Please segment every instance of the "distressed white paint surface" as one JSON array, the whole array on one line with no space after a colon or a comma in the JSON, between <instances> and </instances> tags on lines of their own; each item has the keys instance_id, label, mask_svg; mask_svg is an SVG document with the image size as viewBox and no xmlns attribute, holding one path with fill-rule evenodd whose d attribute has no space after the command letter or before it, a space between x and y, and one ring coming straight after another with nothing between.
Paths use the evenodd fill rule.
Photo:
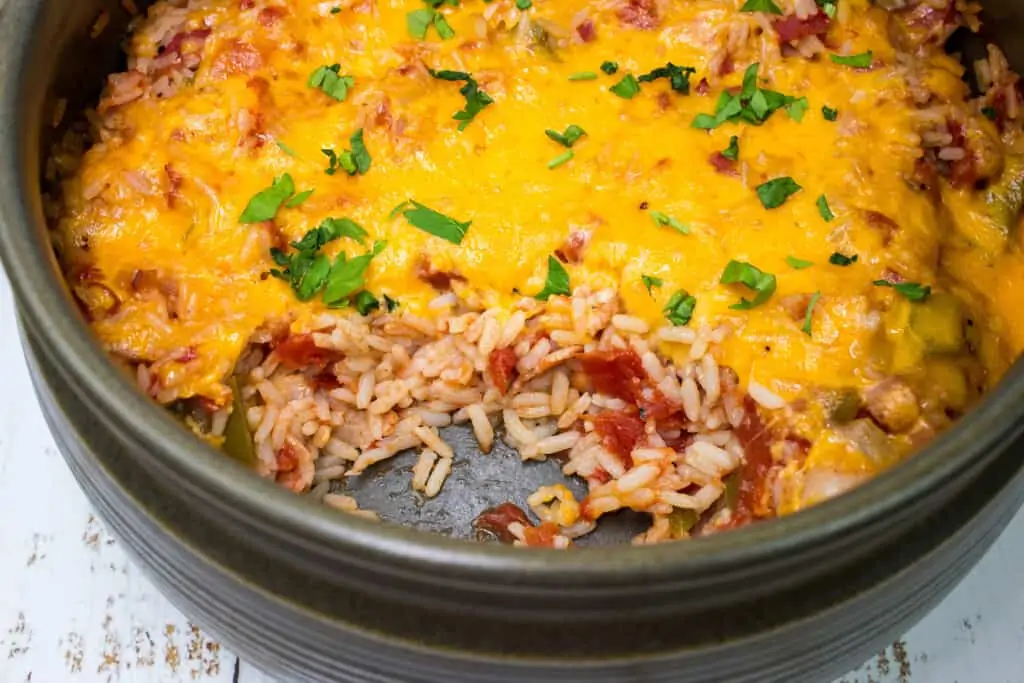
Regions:
<instances>
[{"instance_id":1,"label":"distressed white paint surface","mask_svg":"<svg viewBox=\"0 0 1024 683\"><path fill-rule=\"evenodd\" d=\"M208 638L157 593L95 519L53 444L33 397L16 332L9 286L0 274L0 683L187 683L274 683ZM1022 513L973 572L941 606L896 645L840 680L845 683L1024 683L1024 517Z\"/></svg>"}]
</instances>

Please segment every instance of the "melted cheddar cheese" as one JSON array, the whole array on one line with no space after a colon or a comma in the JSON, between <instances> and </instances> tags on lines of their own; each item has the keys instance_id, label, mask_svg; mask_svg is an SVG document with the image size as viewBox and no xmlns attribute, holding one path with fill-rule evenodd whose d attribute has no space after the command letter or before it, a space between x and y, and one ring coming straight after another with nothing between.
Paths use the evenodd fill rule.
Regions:
<instances>
[{"instance_id":1,"label":"melted cheddar cheese","mask_svg":"<svg viewBox=\"0 0 1024 683\"><path fill-rule=\"evenodd\" d=\"M735 331L715 353L745 382L755 378L792 402L809 401L825 390L864 390L891 374L909 379L924 407L961 413L1024 346L1024 325L1016 314L1024 267L1009 226L992 219L985 191L937 180L934 192L912 182L921 154L921 122L911 89L925 87L946 103L969 98L959 62L937 50L922 57L913 85L888 38L888 14L865 0L845 0L828 28L827 51L810 59L788 51L734 0L659 3L654 27L645 28L616 3L535 1L522 11L510 0L439 7L455 36L443 41L432 25L422 41L409 36L407 14L425 6L417 0L278 0L271 2L190 3L187 10L158 8L132 37L127 50L139 70L161 57L159 28L171 12L183 13L186 36L204 33L194 76L164 98L152 93L101 109L105 130L64 185L57 239L67 264L96 269L121 303L117 314L93 321L101 341L120 356L148 362L177 396L203 395L223 404L229 395L224 382L254 330L276 319L299 325L325 309L319 298L300 303L287 283L267 275L275 230L294 242L328 217L353 219L386 246L367 269L366 290L398 300L403 309L430 317L437 292L416 273L421 262L466 279L455 284L497 309L544 288L548 259L576 232L590 236L580 262L567 265L572 287L616 288L627 312L660 326L670 294L686 289L697 301L691 326L727 324ZM917 304L873 282L893 276L954 296L973 329L971 346L933 354L907 331ZM779 109L762 124L726 123L709 131L691 126L699 113L713 114L721 92L740 87L745 68L760 61L758 85L808 102L802 116ZM812 442L808 463L854 474L875 471L880 465L831 432L823 409L790 416L792 432ZM278 210L271 226L238 220L250 199L285 173L311 195L302 205ZM731 259L748 262L777 277L777 289L765 304L746 310L732 307L751 290L719 281ZM470 225L461 245L444 241L389 213L409 199ZM493 100L463 128L451 116L465 106L459 83L432 78L427 69L467 71ZM638 76L668 63L693 67L689 94L675 92L666 78L644 83L630 100L610 90L629 73ZM133 274L154 269L175 281L180 316L168 320L160 300L135 294ZM328 173L324 148L341 152L360 128L373 162L366 174ZM355 81L342 102L307 84L311 72L334 63ZM785 175L802 187L777 208L765 208L755 189ZM566 150L544 134L572 124L587 131L572 147L573 159L549 170L549 162ZM740 149L734 172L709 162L734 136ZM851 68L828 58L871 51L872 69ZM325 254L362 254L365 248L346 238L325 246ZM196 358L187 365L158 363L188 348ZM658 211L688 227L687 235L651 218ZM994 124L979 117L980 136L999 140ZM583 11L592 23L592 38L574 29ZM893 436L899 454L916 445L910 435ZM834 252L858 258L845 268L828 262ZM835 219L825 221L817 201L824 195ZM806 332L808 296L820 292ZM618 62L614 76L598 68L607 60ZM664 281L648 292L642 275ZM823 106L839 110L835 121L823 116ZM814 264L797 270L787 257Z\"/></svg>"}]
</instances>

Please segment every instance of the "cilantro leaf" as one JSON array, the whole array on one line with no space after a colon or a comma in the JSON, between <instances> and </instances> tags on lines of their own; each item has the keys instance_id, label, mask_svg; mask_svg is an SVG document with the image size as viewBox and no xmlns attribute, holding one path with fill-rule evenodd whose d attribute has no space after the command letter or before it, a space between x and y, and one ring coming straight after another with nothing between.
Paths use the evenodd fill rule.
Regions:
<instances>
[{"instance_id":1,"label":"cilantro leaf","mask_svg":"<svg viewBox=\"0 0 1024 683\"><path fill-rule=\"evenodd\" d=\"M877 286L894 288L900 294L911 301L924 301L931 295L931 287L919 283L911 282L892 283L886 280L876 280L872 283Z\"/></svg>"},{"instance_id":2,"label":"cilantro leaf","mask_svg":"<svg viewBox=\"0 0 1024 683\"><path fill-rule=\"evenodd\" d=\"M728 147L720 153L725 158L732 161L737 161L739 155L738 136L731 136Z\"/></svg>"},{"instance_id":3,"label":"cilantro leaf","mask_svg":"<svg viewBox=\"0 0 1024 683\"><path fill-rule=\"evenodd\" d=\"M809 103L806 97L802 97L795 99L784 106L791 119L798 122L802 121L804 115L809 107Z\"/></svg>"},{"instance_id":4,"label":"cilantro leaf","mask_svg":"<svg viewBox=\"0 0 1024 683\"><path fill-rule=\"evenodd\" d=\"M579 81L596 80L599 76L594 72L584 71L582 72L575 72L569 75L568 80L571 81Z\"/></svg>"},{"instance_id":5,"label":"cilantro leaf","mask_svg":"<svg viewBox=\"0 0 1024 683\"><path fill-rule=\"evenodd\" d=\"M371 250L361 255L348 259L344 252L340 252L331 266L330 271L325 280L322 300L327 306L336 307L345 304L348 297L364 288L365 282L365 274L373 258L381 252L386 245L384 241L375 241Z\"/></svg>"},{"instance_id":6,"label":"cilantro leaf","mask_svg":"<svg viewBox=\"0 0 1024 683\"><path fill-rule=\"evenodd\" d=\"M838 0L816 0L816 3L829 18L834 18L837 12Z\"/></svg>"},{"instance_id":7,"label":"cilantro leaf","mask_svg":"<svg viewBox=\"0 0 1024 683\"><path fill-rule=\"evenodd\" d=\"M355 80L353 76L340 74L340 64L319 66L310 76L307 82L307 87L319 89L336 100L345 101L349 89L354 86Z\"/></svg>"},{"instance_id":8,"label":"cilantro leaf","mask_svg":"<svg viewBox=\"0 0 1024 683\"><path fill-rule=\"evenodd\" d=\"M465 105L463 109L455 113L452 118L460 122L458 129L462 132L476 116L487 106L493 103L493 99L485 92L480 89L476 80L466 72L447 70L439 70L427 69L434 79L456 82L465 81L459 92L465 99Z\"/></svg>"},{"instance_id":9,"label":"cilantro leaf","mask_svg":"<svg viewBox=\"0 0 1024 683\"><path fill-rule=\"evenodd\" d=\"M863 53L852 55L846 55L830 54L831 61L836 64L848 66L856 68L867 68L871 66L873 62L873 52L869 50Z\"/></svg>"},{"instance_id":10,"label":"cilantro leaf","mask_svg":"<svg viewBox=\"0 0 1024 683\"><path fill-rule=\"evenodd\" d=\"M807 108L806 98L796 98L775 91L759 88L757 84L758 63L753 63L745 70L742 88L738 94L733 94L728 91L723 91L717 100L714 114L701 113L696 116L691 126L700 129L713 129L727 122L744 122L753 125L762 125L773 113L781 108L786 108L791 118L801 120Z\"/></svg>"},{"instance_id":11,"label":"cilantro leaf","mask_svg":"<svg viewBox=\"0 0 1024 683\"><path fill-rule=\"evenodd\" d=\"M816 205L821 216L826 222L832 221L835 217L828 204L826 196L822 193L816 201Z\"/></svg>"},{"instance_id":12,"label":"cilantro leaf","mask_svg":"<svg viewBox=\"0 0 1024 683\"><path fill-rule=\"evenodd\" d=\"M631 74L627 74L617 83L609 88L611 92L624 99L631 99L637 95L640 91L639 81Z\"/></svg>"},{"instance_id":13,"label":"cilantro leaf","mask_svg":"<svg viewBox=\"0 0 1024 683\"><path fill-rule=\"evenodd\" d=\"M829 263L837 266L846 267L858 261L858 255L855 254L851 257L846 256L838 252L835 252L829 256Z\"/></svg>"},{"instance_id":14,"label":"cilantro leaf","mask_svg":"<svg viewBox=\"0 0 1024 683\"><path fill-rule=\"evenodd\" d=\"M641 280L649 295L653 296L652 291L652 287L661 287L664 283L663 279L653 276L641 275Z\"/></svg>"},{"instance_id":15,"label":"cilantro leaf","mask_svg":"<svg viewBox=\"0 0 1024 683\"><path fill-rule=\"evenodd\" d=\"M340 168L350 175L365 174L371 166L371 157L365 146L363 135L363 129L359 128L349 139L353 149L343 151L339 154L330 148L322 148L321 152L328 157L328 167L324 172L328 175L334 175Z\"/></svg>"},{"instance_id":16,"label":"cilantro leaf","mask_svg":"<svg viewBox=\"0 0 1024 683\"><path fill-rule=\"evenodd\" d=\"M370 169L371 163L371 157L364 143L363 129L359 128L350 138L352 157L356 170L355 172L361 175L366 173Z\"/></svg>"},{"instance_id":17,"label":"cilantro leaf","mask_svg":"<svg viewBox=\"0 0 1024 683\"><path fill-rule=\"evenodd\" d=\"M812 317L814 308L820 297L820 292L816 291L810 298L806 311L803 325L801 330L809 336L812 336Z\"/></svg>"},{"instance_id":18,"label":"cilantro leaf","mask_svg":"<svg viewBox=\"0 0 1024 683\"><path fill-rule=\"evenodd\" d=\"M548 270L544 287L534 298L546 301L552 296L571 296L570 281L568 273L556 257L548 255Z\"/></svg>"},{"instance_id":19,"label":"cilantro leaf","mask_svg":"<svg viewBox=\"0 0 1024 683\"><path fill-rule=\"evenodd\" d=\"M604 61L600 67L601 71L608 75L614 75L618 71L619 67L618 63L613 61Z\"/></svg>"},{"instance_id":20,"label":"cilantro leaf","mask_svg":"<svg viewBox=\"0 0 1024 683\"><path fill-rule=\"evenodd\" d=\"M356 294L353 300L354 306L361 315L366 316L372 311L380 308L380 303L375 296L366 290L363 290Z\"/></svg>"},{"instance_id":21,"label":"cilantro leaf","mask_svg":"<svg viewBox=\"0 0 1024 683\"><path fill-rule=\"evenodd\" d=\"M295 195L285 203L285 208L296 208L306 201L313 193L315 189L309 189Z\"/></svg>"},{"instance_id":22,"label":"cilantro leaf","mask_svg":"<svg viewBox=\"0 0 1024 683\"><path fill-rule=\"evenodd\" d=\"M763 206L767 209L779 208L789 197L802 189L793 179L787 176L783 176L768 181L756 187L757 194Z\"/></svg>"},{"instance_id":23,"label":"cilantro leaf","mask_svg":"<svg viewBox=\"0 0 1024 683\"><path fill-rule=\"evenodd\" d=\"M516 0L516 6L519 10L524 11L532 7L532 0Z\"/></svg>"},{"instance_id":24,"label":"cilantro leaf","mask_svg":"<svg viewBox=\"0 0 1024 683\"><path fill-rule=\"evenodd\" d=\"M836 121L838 116L838 110L827 106L822 106L822 114L825 119L829 121Z\"/></svg>"},{"instance_id":25,"label":"cilantro leaf","mask_svg":"<svg viewBox=\"0 0 1024 683\"><path fill-rule=\"evenodd\" d=\"M696 69L688 66L678 66L670 62L663 67L659 67L637 78L638 83L649 83L661 78L668 79L672 90L681 94L685 95L689 94L690 85L689 80L690 76L696 73Z\"/></svg>"},{"instance_id":26,"label":"cilantro leaf","mask_svg":"<svg viewBox=\"0 0 1024 683\"><path fill-rule=\"evenodd\" d=\"M387 311L392 312L398 308L400 304L398 300L391 298L388 294L384 293L383 297Z\"/></svg>"},{"instance_id":27,"label":"cilantro leaf","mask_svg":"<svg viewBox=\"0 0 1024 683\"><path fill-rule=\"evenodd\" d=\"M455 244L461 244L472 221L461 222L440 213L414 200L411 200L407 203L395 209L402 214L410 224L430 234Z\"/></svg>"},{"instance_id":28,"label":"cilantro leaf","mask_svg":"<svg viewBox=\"0 0 1024 683\"><path fill-rule=\"evenodd\" d=\"M667 319L675 326L685 326L690 322L697 302L695 297L691 295L685 290L679 290L672 295L662 311Z\"/></svg>"},{"instance_id":29,"label":"cilantro leaf","mask_svg":"<svg viewBox=\"0 0 1024 683\"><path fill-rule=\"evenodd\" d=\"M683 234L690 234L690 228L673 217L667 215L662 212L654 210L650 211L650 215L656 226L668 226Z\"/></svg>"},{"instance_id":30,"label":"cilantro leaf","mask_svg":"<svg viewBox=\"0 0 1024 683\"><path fill-rule=\"evenodd\" d=\"M555 130L549 129L545 130L545 134L552 140L562 145L567 148L571 148L582 136L586 135L586 131L576 124L571 124L566 128L564 133L560 133Z\"/></svg>"},{"instance_id":31,"label":"cilantro leaf","mask_svg":"<svg viewBox=\"0 0 1024 683\"><path fill-rule=\"evenodd\" d=\"M741 8L740 12L763 12L771 14L779 15L783 14L782 10L771 0L747 0Z\"/></svg>"},{"instance_id":32,"label":"cilantro leaf","mask_svg":"<svg viewBox=\"0 0 1024 683\"><path fill-rule=\"evenodd\" d=\"M274 179L271 186L261 191L252 197L243 211L239 219L241 224L251 224L273 219L281 206L295 191L294 183L290 175L286 173Z\"/></svg>"},{"instance_id":33,"label":"cilantro leaf","mask_svg":"<svg viewBox=\"0 0 1024 683\"><path fill-rule=\"evenodd\" d=\"M761 305L769 299L776 289L776 275L764 272L747 262L732 260L727 265L720 279L720 284L741 284L755 291L757 295L751 300L743 299L738 303L729 307L737 310L746 310Z\"/></svg>"},{"instance_id":34,"label":"cilantro leaf","mask_svg":"<svg viewBox=\"0 0 1024 683\"><path fill-rule=\"evenodd\" d=\"M547 165L548 169L552 170L566 163L574 158L574 152L570 149L550 160Z\"/></svg>"},{"instance_id":35,"label":"cilantro leaf","mask_svg":"<svg viewBox=\"0 0 1024 683\"><path fill-rule=\"evenodd\" d=\"M797 258L793 256L787 256L785 260L788 265L794 269L800 270L813 266L813 262Z\"/></svg>"}]
</instances>

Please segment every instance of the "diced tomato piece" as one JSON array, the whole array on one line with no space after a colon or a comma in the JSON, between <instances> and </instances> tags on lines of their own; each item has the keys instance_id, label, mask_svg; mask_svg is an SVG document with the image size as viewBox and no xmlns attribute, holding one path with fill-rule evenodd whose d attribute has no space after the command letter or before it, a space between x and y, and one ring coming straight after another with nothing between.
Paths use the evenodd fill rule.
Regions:
<instances>
[{"instance_id":1,"label":"diced tomato piece","mask_svg":"<svg viewBox=\"0 0 1024 683\"><path fill-rule=\"evenodd\" d=\"M584 373L589 377L597 392L634 403L639 396L642 385L647 376L638 355L632 349L611 349L613 350L595 351L579 356Z\"/></svg>"},{"instance_id":2,"label":"diced tomato piece","mask_svg":"<svg viewBox=\"0 0 1024 683\"><path fill-rule=\"evenodd\" d=\"M336 351L322 348L317 346L311 334L299 334L290 336L277 344L273 351L284 365L290 369L304 369L310 367L323 367L330 363L340 359L341 355Z\"/></svg>"},{"instance_id":3,"label":"diced tomato piece","mask_svg":"<svg viewBox=\"0 0 1024 683\"><path fill-rule=\"evenodd\" d=\"M509 347L504 347L499 349L495 349L490 353L488 361L488 370L491 381L504 396L516 375L516 366L518 359L513 349Z\"/></svg>"},{"instance_id":4,"label":"diced tomato piece","mask_svg":"<svg viewBox=\"0 0 1024 683\"><path fill-rule=\"evenodd\" d=\"M645 433L645 422L634 413L625 411L612 412L608 411L596 415L593 420L594 429L601 439L602 443L606 450L619 456L628 469L633 464L630 455Z\"/></svg>"},{"instance_id":5,"label":"diced tomato piece","mask_svg":"<svg viewBox=\"0 0 1024 683\"><path fill-rule=\"evenodd\" d=\"M773 26L778 34L780 43L787 43L797 41L812 35L822 38L827 34L830 24L830 18L821 11L802 19L793 14L774 21Z\"/></svg>"}]
</instances>

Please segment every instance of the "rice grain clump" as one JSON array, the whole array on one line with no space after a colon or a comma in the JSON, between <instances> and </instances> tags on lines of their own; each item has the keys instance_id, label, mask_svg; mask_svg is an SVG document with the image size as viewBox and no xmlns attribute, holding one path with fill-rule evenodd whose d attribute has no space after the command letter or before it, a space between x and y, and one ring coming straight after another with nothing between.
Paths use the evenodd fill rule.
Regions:
<instances>
[{"instance_id":1,"label":"rice grain clump","mask_svg":"<svg viewBox=\"0 0 1024 683\"><path fill-rule=\"evenodd\" d=\"M1020 315L1024 257L1017 238L1024 173L1020 82L997 47L972 65L980 93L968 92L960 63L942 48L956 28L979 29L979 7L963 0L687 0L588 0L572 6L550 1L409 5L403 1L163 0L132 20L126 71L110 75L97 106L78 118L61 103L51 117L61 136L47 165L46 218L71 291L99 340L149 397L173 410L193 432L290 490L362 517L350 483L400 454L412 451L408 495L436 499L453 471L475 472L445 441L445 427L464 424L488 459L508 443L525 462L556 459L565 475L586 483L584 497L555 480L480 513L476 528L512 544L561 548L595 529L601 516L629 509L651 518L638 544L685 538L797 511L840 493L908 457L968 410L1024 348ZM118 24L112 13L95 30Z\"/></svg>"}]
</instances>

